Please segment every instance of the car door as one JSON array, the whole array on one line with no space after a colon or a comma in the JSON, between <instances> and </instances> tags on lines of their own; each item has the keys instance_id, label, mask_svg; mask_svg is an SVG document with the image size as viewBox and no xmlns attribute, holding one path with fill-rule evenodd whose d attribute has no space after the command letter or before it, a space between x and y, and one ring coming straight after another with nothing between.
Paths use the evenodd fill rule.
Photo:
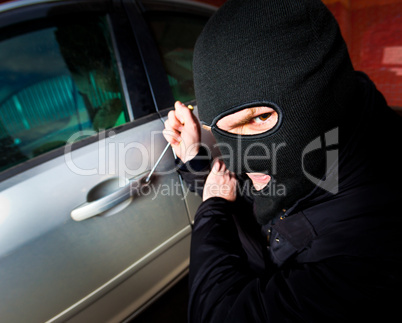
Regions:
<instances>
[{"instance_id":1,"label":"car door","mask_svg":"<svg viewBox=\"0 0 402 323\"><path fill-rule=\"evenodd\" d=\"M193 68L192 64L194 47L196 40L210 17L216 12L217 8L204 3L191 1L184 2L180 1L141 0L141 8L145 20L155 41L174 99L195 106L193 113L198 117L198 111L195 98L193 79ZM194 193L190 192L187 185L183 182L183 188L184 196L191 222L193 222L196 211L201 201L201 197ZM203 144L209 148L210 158L217 157L220 153L215 144L215 140L210 132L201 128L201 139ZM166 116L169 110L162 103L159 108L161 116Z\"/></svg>"},{"instance_id":2,"label":"car door","mask_svg":"<svg viewBox=\"0 0 402 323\"><path fill-rule=\"evenodd\" d=\"M83 322L120 321L138 309L187 271L191 228L179 178L174 168L174 157L170 150L166 154L148 186L140 179L148 173L166 144L162 136L163 124L154 104L169 99L162 86L150 89L150 77L157 75L144 68L142 54L138 50L127 15L119 3L110 1L80 1L52 1L12 2L2 5L0 15L0 181L0 316L2 322L45 322L62 321ZM153 92L161 87L162 94Z\"/></svg>"}]
</instances>

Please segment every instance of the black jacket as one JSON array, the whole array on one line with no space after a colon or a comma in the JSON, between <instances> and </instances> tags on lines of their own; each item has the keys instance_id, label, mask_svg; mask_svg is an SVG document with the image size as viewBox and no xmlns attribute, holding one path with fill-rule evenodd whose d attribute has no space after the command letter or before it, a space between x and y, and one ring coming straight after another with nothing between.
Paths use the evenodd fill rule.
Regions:
<instances>
[{"instance_id":1,"label":"black jacket","mask_svg":"<svg viewBox=\"0 0 402 323\"><path fill-rule=\"evenodd\" d=\"M273 221L262 227L255 222L252 211L252 198L240 195L236 202L229 202L221 198L211 198L201 204L197 212L193 229L190 264L189 322L330 322L399 321L402 298L402 214L400 203L402 199L401 152L401 119L388 108L382 96L367 77L360 75L360 91L365 100L359 103L360 119L352 136L340 141L339 192L335 195L318 189L287 211L286 216ZM183 169L179 170L187 182L191 183L198 176Z\"/></svg>"}]
</instances>

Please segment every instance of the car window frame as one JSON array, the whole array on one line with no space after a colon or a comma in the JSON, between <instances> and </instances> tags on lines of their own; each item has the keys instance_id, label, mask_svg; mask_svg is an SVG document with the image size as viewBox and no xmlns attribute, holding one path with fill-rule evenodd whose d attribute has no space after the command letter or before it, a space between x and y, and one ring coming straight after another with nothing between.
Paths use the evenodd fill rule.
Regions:
<instances>
[{"instance_id":1,"label":"car window frame","mask_svg":"<svg viewBox=\"0 0 402 323\"><path fill-rule=\"evenodd\" d=\"M151 90L156 111L162 119L174 105L175 101L162 60L160 56L158 46L153 37L152 32L143 15L150 11L161 11L172 12L202 16L209 18L216 12L217 7L197 2L186 2L173 0L169 2L157 0L121 0L127 14L137 43Z\"/></svg>"},{"instance_id":2,"label":"car window frame","mask_svg":"<svg viewBox=\"0 0 402 323\"><path fill-rule=\"evenodd\" d=\"M204 17L209 18L218 10L218 7L205 3L192 1L184 2L181 0L171 0L168 2L161 0L135 0L141 3L141 9L143 12L152 11L168 11L173 12L193 14Z\"/></svg>"},{"instance_id":3,"label":"car window frame","mask_svg":"<svg viewBox=\"0 0 402 323\"><path fill-rule=\"evenodd\" d=\"M152 34L142 14L141 3L134 0L122 0L122 3L130 23L144 67L147 79L151 92L155 108L158 115L160 110L174 106L174 97L169 85L167 76L160 57L157 45L153 38Z\"/></svg>"},{"instance_id":4,"label":"car window frame","mask_svg":"<svg viewBox=\"0 0 402 323\"><path fill-rule=\"evenodd\" d=\"M118 18L112 15L125 15L125 12L118 6L113 6L112 0L80 0L53 2L46 2L41 0L27 4L12 3L0 12L0 30L5 31L11 34L15 33L19 34L20 29L27 30L26 26L32 24L42 26L46 26L51 21L60 17L70 17L75 14L84 12L94 14L105 15L109 26L109 31L112 39L113 51L117 63L119 76L126 105L130 120L125 124L102 131L98 132L90 137L84 138L72 144L69 148L70 152L91 144L112 135L116 135L129 129L160 117L157 115L151 115L156 112L154 106L149 97L146 103L148 108L146 112L138 115L139 119L134 119L137 117L132 105L133 94L127 87L128 79L123 69L124 62L121 61L119 45L116 40L113 19ZM66 146L65 145L25 161L0 172L0 182L1 182L51 160L64 154ZM135 47L135 44L130 44L131 47ZM151 91L149 85L147 90Z\"/></svg>"},{"instance_id":5,"label":"car window frame","mask_svg":"<svg viewBox=\"0 0 402 323\"><path fill-rule=\"evenodd\" d=\"M185 2L178 0L172 0L168 2L161 0L122 0L130 3L140 13L136 16L132 16L132 24L137 26L133 31L136 36L139 50L144 52L143 57L148 58L152 51L152 60L148 59L144 59L144 65L146 69L158 70L158 72L149 73L150 86L153 90L154 95L158 112L161 118L164 118L172 108L174 104L174 99L172 90L170 87L166 71L159 53L159 49L152 35L152 32L144 16L148 13L157 12L169 12L179 14L186 14L204 17L208 19L217 11L218 7L198 2ZM196 100L192 100L186 103L196 104ZM152 66L152 62L158 62L158 66ZM161 82L162 78L164 83L161 88ZM171 103L166 104L166 100ZM137 33L142 30L141 34Z\"/></svg>"}]
</instances>

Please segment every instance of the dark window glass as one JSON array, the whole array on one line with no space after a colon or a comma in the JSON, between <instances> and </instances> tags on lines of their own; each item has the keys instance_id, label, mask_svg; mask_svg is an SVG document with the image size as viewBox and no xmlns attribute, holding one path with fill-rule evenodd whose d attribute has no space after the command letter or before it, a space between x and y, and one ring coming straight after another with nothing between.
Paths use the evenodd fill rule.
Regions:
<instances>
[{"instance_id":1,"label":"dark window glass","mask_svg":"<svg viewBox=\"0 0 402 323\"><path fill-rule=\"evenodd\" d=\"M168 12L148 12L146 17L152 31L160 52L168 78L175 100L179 100L183 102L189 101L195 99L194 90L192 68L193 53L196 40L201 32L207 20L207 17L201 17Z\"/></svg>"},{"instance_id":2,"label":"dark window glass","mask_svg":"<svg viewBox=\"0 0 402 323\"><path fill-rule=\"evenodd\" d=\"M129 120L120 81L106 17L86 17L84 21L74 20L15 35L0 42L0 170L3 170L58 147L65 145L69 138L78 131L89 130L96 132L123 124Z\"/></svg>"}]
</instances>

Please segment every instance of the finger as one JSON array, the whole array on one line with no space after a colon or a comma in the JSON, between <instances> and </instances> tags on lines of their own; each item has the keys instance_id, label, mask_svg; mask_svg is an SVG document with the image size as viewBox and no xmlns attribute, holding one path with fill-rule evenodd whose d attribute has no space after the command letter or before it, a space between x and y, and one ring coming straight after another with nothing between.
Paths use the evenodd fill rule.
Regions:
<instances>
[{"instance_id":1,"label":"finger","mask_svg":"<svg viewBox=\"0 0 402 323\"><path fill-rule=\"evenodd\" d=\"M163 130L166 130L166 134L168 135L170 134L176 138L181 140L181 132L178 130L174 128L167 122L165 122L165 129Z\"/></svg>"},{"instance_id":2,"label":"finger","mask_svg":"<svg viewBox=\"0 0 402 323\"><path fill-rule=\"evenodd\" d=\"M221 166L220 164L220 160L218 159L216 159L213 164L212 170L214 174L217 174L219 171Z\"/></svg>"},{"instance_id":3,"label":"finger","mask_svg":"<svg viewBox=\"0 0 402 323\"><path fill-rule=\"evenodd\" d=\"M179 101L178 100L175 104L176 117L177 117L182 124L187 124L191 125L195 124L194 116L193 115L192 111L185 105Z\"/></svg>"},{"instance_id":4,"label":"finger","mask_svg":"<svg viewBox=\"0 0 402 323\"><path fill-rule=\"evenodd\" d=\"M225 172L229 172L230 171L226 168L226 164L222 161L221 162L221 171L227 173Z\"/></svg>"},{"instance_id":5,"label":"finger","mask_svg":"<svg viewBox=\"0 0 402 323\"><path fill-rule=\"evenodd\" d=\"M168 114L168 118L165 122L165 125L168 124L174 129L181 131L181 130L183 126L179 119L177 119L176 113L174 110L170 110Z\"/></svg>"},{"instance_id":6,"label":"finger","mask_svg":"<svg viewBox=\"0 0 402 323\"><path fill-rule=\"evenodd\" d=\"M218 159L217 161L217 165L215 169L215 174L218 175L222 176L230 173L229 172L228 170L227 170L225 165L223 161Z\"/></svg>"},{"instance_id":7,"label":"finger","mask_svg":"<svg viewBox=\"0 0 402 323\"><path fill-rule=\"evenodd\" d=\"M174 137L170 136L165 136L166 141L169 143L170 143L171 146L176 146L180 145L180 142L175 139Z\"/></svg>"},{"instance_id":8,"label":"finger","mask_svg":"<svg viewBox=\"0 0 402 323\"><path fill-rule=\"evenodd\" d=\"M224 174L228 174L229 172L229 171L226 167L226 165L223 161L219 159L220 168L219 169L219 173Z\"/></svg>"},{"instance_id":9,"label":"finger","mask_svg":"<svg viewBox=\"0 0 402 323\"><path fill-rule=\"evenodd\" d=\"M182 139L179 133L171 130L169 130L165 128L162 133L164 137L171 145L176 145L181 143Z\"/></svg>"}]
</instances>

